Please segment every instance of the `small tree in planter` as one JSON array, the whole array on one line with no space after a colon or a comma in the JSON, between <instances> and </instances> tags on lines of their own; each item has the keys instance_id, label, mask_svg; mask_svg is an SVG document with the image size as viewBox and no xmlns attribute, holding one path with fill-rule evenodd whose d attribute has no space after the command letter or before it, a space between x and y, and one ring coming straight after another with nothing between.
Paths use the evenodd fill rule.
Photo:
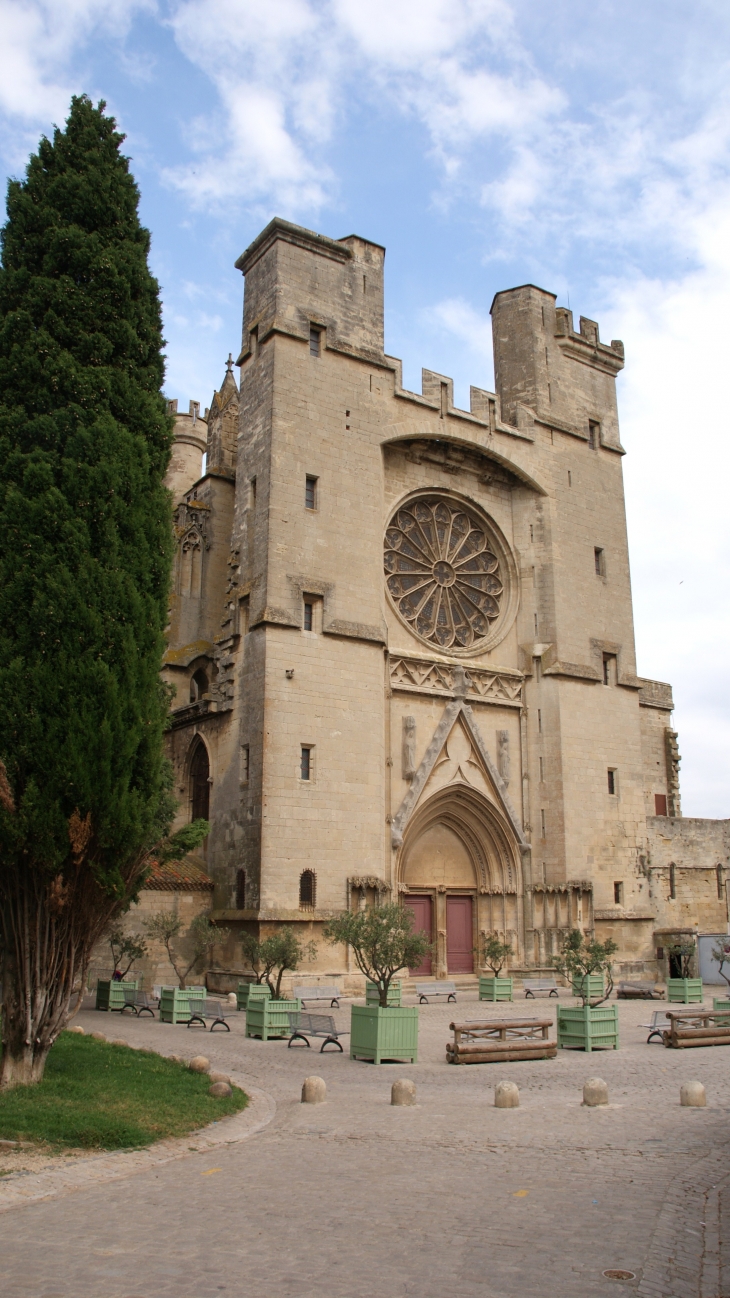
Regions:
<instances>
[{"instance_id":1,"label":"small tree in planter","mask_svg":"<svg viewBox=\"0 0 730 1298\"><path fill-rule=\"evenodd\" d=\"M413 916L411 910L393 903L357 912L345 912L325 924L324 937L333 944L346 944L352 948L358 968L378 990L379 1005L351 1006L351 1057L360 1057L379 1063L384 1059L417 1059L418 1007L388 1006L388 993L393 977L403 969L419 966L433 947L424 932L413 932Z\"/></svg>"},{"instance_id":2,"label":"small tree in planter","mask_svg":"<svg viewBox=\"0 0 730 1298\"><path fill-rule=\"evenodd\" d=\"M512 953L511 945L501 942L497 933L489 935L482 933L481 938L481 947L476 949L482 964L486 964L491 971L491 976L479 976L479 999L495 1001L500 1000L512 1000L513 990L513 979L508 976L500 977L501 971L507 959Z\"/></svg>"},{"instance_id":3,"label":"small tree in planter","mask_svg":"<svg viewBox=\"0 0 730 1298\"><path fill-rule=\"evenodd\" d=\"M179 989L185 991L188 976L206 957L210 959L214 946L228 938L230 930L214 923L205 912L195 917L185 935L188 955L183 954L179 942L183 928L183 921L176 912L166 910L154 914L145 921L145 928L149 938L160 942L165 948L171 965L178 979Z\"/></svg>"},{"instance_id":4,"label":"small tree in planter","mask_svg":"<svg viewBox=\"0 0 730 1298\"><path fill-rule=\"evenodd\" d=\"M667 951L670 958L670 972L673 964L675 969L679 968L679 974L670 975L667 981L667 999L671 1002L701 1002L703 997L702 978L691 977L692 962L696 951L694 940L680 937L667 945Z\"/></svg>"},{"instance_id":5,"label":"small tree in planter","mask_svg":"<svg viewBox=\"0 0 730 1298\"><path fill-rule=\"evenodd\" d=\"M672 958L679 967L679 973L674 975L679 978L686 979L691 977L691 966L695 951L694 941L681 939L667 945L667 952L670 959L670 969Z\"/></svg>"},{"instance_id":6,"label":"small tree in planter","mask_svg":"<svg viewBox=\"0 0 730 1298\"><path fill-rule=\"evenodd\" d=\"M295 935L292 929L284 928L260 941L253 934L243 934L241 940L242 950L254 971L256 984L267 984L272 1000L281 1000L281 984L285 972L295 972L304 961L310 962L315 959L317 950L316 944L312 941L305 943Z\"/></svg>"},{"instance_id":7,"label":"small tree in planter","mask_svg":"<svg viewBox=\"0 0 730 1298\"><path fill-rule=\"evenodd\" d=\"M119 924L110 929L108 936L108 941L112 956L113 964L112 980L119 981L124 979L134 963L145 956L147 952L147 946L141 935L126 935Z\"/></svg>"},{"instance_id":8,"label":"small tree in planter","mask_svg":"<svg viewBox=\"0 0 730 1298\"><path fill-rule=\"evenodd\" d=\"M618 1048L618 1007L605 1005L613 989L611 957L618 948L612 938L603 943L588 938L578 930L571 930L565 940L561 956L553 958L553 965L559 973L570 979L574 990L581 1000L581 1007L557 1006L558 1043L560 1047L591 1051L595 1049Z\"/></svg>"}]
</instances>

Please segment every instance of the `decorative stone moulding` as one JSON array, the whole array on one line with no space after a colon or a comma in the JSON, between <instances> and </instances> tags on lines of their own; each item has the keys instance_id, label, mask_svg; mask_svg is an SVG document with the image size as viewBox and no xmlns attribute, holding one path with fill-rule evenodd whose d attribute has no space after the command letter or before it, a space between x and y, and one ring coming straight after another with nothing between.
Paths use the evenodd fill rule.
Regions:
<instances>
[{"instance_id":1,"label":"decorative stone moulding","mask_svg":"<svg viewBox=\"0 0 730 1298\"><path fill-rule=\"evenodd\" d=\"M471 503L446 493L423 493L403 503L393 515L385 535L384 565L388 594L400 618L419 639L452 654L475 654L490 650L504 638L516 615L518 600L518 571L510 549L498 526Z\"/></svg>"}]
</instances>

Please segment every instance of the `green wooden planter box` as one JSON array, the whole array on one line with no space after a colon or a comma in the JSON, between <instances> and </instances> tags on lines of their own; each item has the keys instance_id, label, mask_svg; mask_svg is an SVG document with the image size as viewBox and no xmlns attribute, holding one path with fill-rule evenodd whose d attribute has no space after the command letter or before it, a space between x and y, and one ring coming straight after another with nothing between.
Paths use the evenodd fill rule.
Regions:
<instances>
[{"instance_id":1,"label":"green wooden planter box","mask_svg":"<svg viewBox=\"0 0 730 1298\"><path fill-rule=\"evenodd\" d=\"M375 1005L358 1006L352 1005L351 1010L351 1035L350 1058L368 1060L378 1064L385 1060L417 1062L418 1030L418 1007L390 1006L386 1008Z\"/></svg>"},{"instance_id":2,"label":"green wooden planter box","mask_svg":"<svg viewBox=\"0 0 730 1298\"><path fill-rule=\"evenodd\" d=\"M388 990L388 1007L401 1007L402 1003L402 985L400 980L395 980L390 983ZM368 980L366 980L366 1006L379 1006L379 993L376 985Z\"/></svg>"},{"instance_id":3,"label":"green wooden planter box","mask_svg":"<svg viewBox=\"0 0 730 1298\"><path fill-rule=\"evenodd\" d=\"M713 1010L726 1010L730 1013L730 999L721 997L719 998L713 998Z\"/></svg>"},{"instance_id":4,"label":"green wooden planter box","mask_svg":"<svg viewBox=\"0 0 730 1298\"><path fill-rule=\"evenodd\" d=\"M596 974L592 975L585 975L582 979L579 977L573 977L572 988L574 996L581 996L585 987L589 989L590 998L601 997L605 994L605 986L603 974Z\"/></svg>"},{"instance_id":5,"label":"green wooden planter box","mask_svg":"<svg viewBox=\"0 0 730 1298\"><path fill-rule=\"evenodd\" d=\"M187 1023L196 1006L204 1005L207 993L205 987L196 986L183 989L176 987L162 987L160 1003L160 1021L173 1024L183 1022Z\"/></svg>"},{"instance_id":6,"label":"green wooden planter box","mask_svg":"<svg viewBox=\"0 0 730 1298\"><path fill-rule=\"evenodd\" d=\"M291 1036L291 1031L288 1014L301 1011L301 1003L300 999L274 1000L269 997L249 997L246 1012L246 1037L258 1037L263 1041Z\"/></svg>"},{"instance_id":7,"label":"green wooden planter box","mask_svg":"<svg viewBox=\"0 0 730 1298\"><path fill-rule=\"evenodd\" d=\"M132 989L136 991L139 987L139 981L97 980L95 1009L102 1011L121 1011L125 1004L125 989Z\"/></svg>"},{"instance_id":8,"label":"green wooden planter box","mask_svg":"<svg viewBox=\"0 0 730 1298\"><path fill-rule=\"evenodd\" d=\"M578 1049L590 1052L599 1049L617 1049L619 1045L618 1028L618 1007L615 1003L611 1005L568 1007L570 1006L557 1006L557 1031L559 1048Z\"/></svg>"},{"instance_id":9,"label":"green wooden planter box","mask_svg":"<svg viewBox=\"0 0 730 1298\"><path fill-rule=\"evenodd\" d=\"M677 1003L701 1003L703 999L703 984L701 978L669 978L667 982L667 1001Z\"/></svg>"},{"instance_id":10,"label":"green wooden planter box","mask_svg":"<svg viewBox=\"0 0 730 1298\"><path fill-rule=\"evenodd\" d=\"M242 982L238 984L237 993L237 1010L246 1010L250 998L258 998L269 997L271 993L267 984L245 983Z\"/></svg>"},{"instance_id":11,"label":"green wooden planter box","mask_svg":"<svg viewBox=\"0 0 730 1298\"><path fill-rule=\"evenodd\" d=\"M479 975L479 1001L513 1001L513 977L485 976Z\"/></svg>"}]
</instances>

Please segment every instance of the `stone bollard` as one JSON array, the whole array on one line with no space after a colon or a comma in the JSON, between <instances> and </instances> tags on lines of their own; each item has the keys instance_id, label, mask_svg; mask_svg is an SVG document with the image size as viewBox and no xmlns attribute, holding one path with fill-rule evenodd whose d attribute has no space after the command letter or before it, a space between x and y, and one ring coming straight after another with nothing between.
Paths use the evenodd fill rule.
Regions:
<instances>
[{"instance_id":1,"label":"stone bollard","mask_svg":"<svg viewBox=\"0 0 730 1298\"><path fill-rule=\"evenodd\" d=\"M117 1046L121 1046L128 1047L128 1043L126 1039L118 1038L111 1038L110 1044Z\"/></svg>"},{"instance_id":2,"label":"stone bollard","mask_svg":"<svg viewBox=\"0 0 730 1298\"><path fill-rule=\"evenodd\" d=\"M229 1076L220 1072L211 1070L209 1073L209 1078L212 1083L224 1083L230 1085L231 1083Z\"/></svg>"},{"instance_id":3,"label":"stone bollard","mask_svg":"<svg viewBox=\"0 0 730 1298\"><path fill-rule=\"evenodd\" d=\"M495 1086L494 1099L494 1103L495 1107L504 1108L512 1108L519 1107L519 1089L515 1083L508 1081L501 1081Z\"/></svg>"},{"instance_id":4,"label":"stone bollard","mask_svg":"<svg viewBox=\"0 0 730 1298\"><path fill-rule=\"evenodd\" d=\"M176 1064L184 1064L184 1058L181 1056L176 1054L172 1054L167 1056L168 1060Z\"/></svg>"},{"instance_id":5,"label":"stone bollard","mask_svg":"<svg viewBox=\"0 0 730 1298\"><path fill-rule=\"evenodd\" d=\"M237 1007L237 994L234 992L229 992L227 998L227 1003L233 1007Z\"/></svg>"},{"instance_id":6,"label":"stone bollard","mask_svg":"<svg viewBox=\"0 0 730 1298\"><path fill-rule=\"evenodd\" d=\"M85 1035L85 1031L83 1027L79 1025L74 1025L65 1029L71 1033L79 1035Z\"/></svg>"},{"instance_id":7,"label":"stone bollard","mask_svg":"<svg viewBox=\"0 0 730 1298\"><path fill-rule=\"evenodd\" d=\"M416 1104L416 1087L414 1082L408 1079L399 1079L392 1084L391 1093L391 1106L412 1106Z\"/></svg>"},{"instance_id":8,"label":"stone bollard","mask_svg":"<svg viewBox=\"0 0 730 1298\"><path fill-rule=\"evenodd\" d=\"M229 1097L232 1093L232 1088L227 1082L219 1081L209 1087L208 1093L215 1098L224 1098Z\"/></svg>"},{"instance_id":9,"label":"stone bollard","mask_svg":"<svg viewBox=\"0 0 730 1298\"><path fill-rule=\"evenodd\" d=\"M591 1078L584 1084L583 1091L583 1106L594 1107L607 1105L609 1102L608 1087L606 1082L599 1078Z\"/></svg>"},{"instance_id":10,"label":"stone bollard","mask_svg":"<svg viewBox=\"0 0 730 1298\"><path fill-rule=\"evenodd\" d=\"M210 1062L205 1056L195 1056L190 1061L188 1066L189 1070L198 1073L208 1073L210 1066Z\"/></svg>"},{"instance_id":11,"label":"stone bollard","mask_svg":"<svg viewBox=\"0 0 730 1298\"><path fill-rule=\"evenodd\" d=\"M323 1078L312 1076L305 1079L302 1088L301 1102L313 1104L322 1103L326 1102L326 1084Z\"/></svg>"},{"instance_id":12,"label":"stone bollard","mask_svg":"<svg viewBox=\"0 0 730 1298\"><path fill-rule=\"evenodd\" d=\"M92 1039L99 1041L106 1042L107 1038L105 1034L99 1031L94 1031L89 1034Z\"/></svg>"},{"instance_id":13,"label":"stone bollard","mask_svg":"<svg viewBox=\"0 0 730 1298\"><path fill-rule=\"evenodd\" d=\"M698 1081L692 1081L682 1085L680 1092L680 1105L688 1107L706 1107L706 1093L704 1085Z\"/></svg>"}]
</instances>

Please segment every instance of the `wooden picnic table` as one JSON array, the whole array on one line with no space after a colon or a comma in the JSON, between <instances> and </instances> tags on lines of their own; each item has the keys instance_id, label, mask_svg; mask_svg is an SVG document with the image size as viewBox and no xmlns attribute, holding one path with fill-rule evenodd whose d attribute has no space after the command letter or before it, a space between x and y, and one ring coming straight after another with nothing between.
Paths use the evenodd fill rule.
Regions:
<instances>
[{"instance_id":1,"label":"wooden picnic table","mask_svg":"<svg viewBox=\"0 0 730 1298\"><path fill-rule=\"evenodd\" d=\"M454 1041L446 1044L447 1062L458 1064L493 1062L506 1062L529 1059L554 1058L557 1052L557 1042L549 1040L549 1031L553 1024L551 1019L508 1019L504 1020L479 1020L463 1022L451 1022L450 1027L454 1034Z\"/></svg>"}]
</instances>

